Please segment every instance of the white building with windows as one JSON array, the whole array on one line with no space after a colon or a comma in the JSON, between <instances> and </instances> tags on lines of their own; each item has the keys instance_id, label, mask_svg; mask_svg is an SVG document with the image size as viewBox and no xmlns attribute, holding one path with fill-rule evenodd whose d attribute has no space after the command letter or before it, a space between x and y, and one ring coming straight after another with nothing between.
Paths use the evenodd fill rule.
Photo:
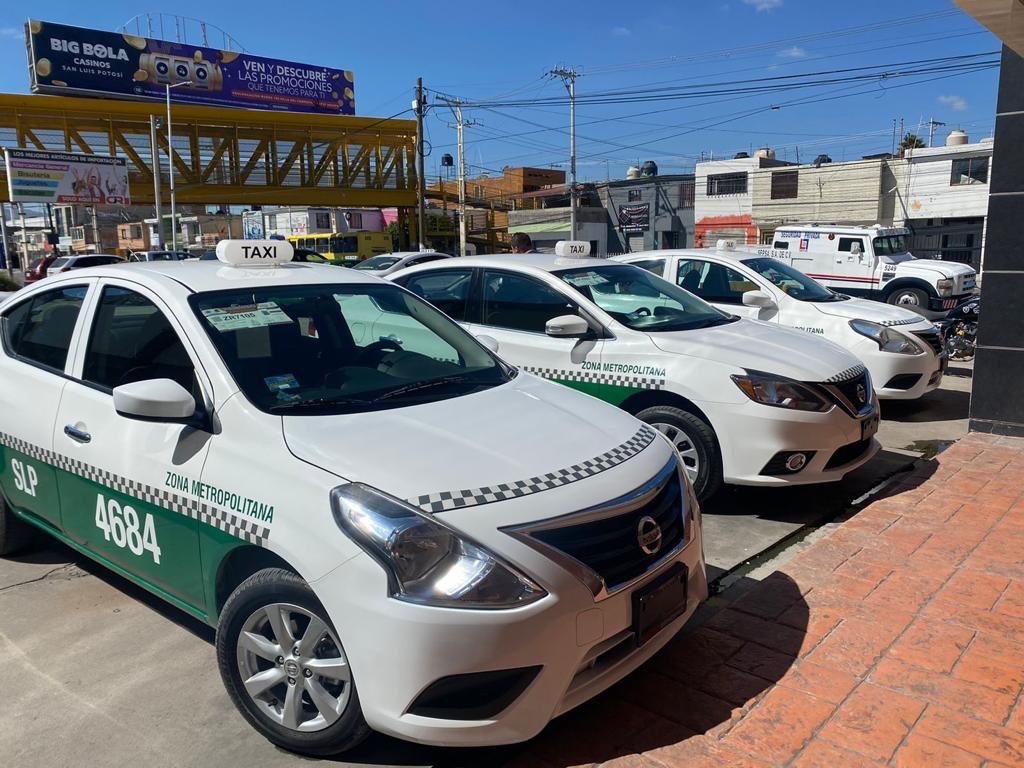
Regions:
<instances>
[{"instance_id":1,"label":"white building with windows","mask_svg":"<svg viewBox=\"0 0 1024 768\"><path fill-rule=\"evenodd\" d=\"M356 231L383 232L386 226L382 212L378 209L348 209L325 207L291 206L289 207L264 207L262 212L264 237L276 236L283 237L325 233Z\"/></svg>"},{"instance_id":2,"label":"white building with windows","mask_svg":"<svg viewBox=\"0 0 1024 768\"><path fill-rule=\"evenodd\" d=\"M982 263L993 149L992 140L985 140L972 144L962 131L952 131L945 146L908 150L905 157L904 178L900 185L906 226L912 229L911 248L917 257L940 257L945 260L964 262L979 268Z\"/></svg>"},{"instance_id":3,"label":"white building with windows","mask_svg":"<svg viewBox=\"0 0 1024 768\"><path fill-rule=\"evenodd\" d=\"M765 148L757 151L753 157L741 152L733 159L708 161L697 163L695 168L694 239L696 247L711 247L719 239L731 239L741 243L758 244L758 230L753 217L754 193L751 175L760 169L790 166L788 162L777 160L773 150Z\"/></svg>"}]
</instances>

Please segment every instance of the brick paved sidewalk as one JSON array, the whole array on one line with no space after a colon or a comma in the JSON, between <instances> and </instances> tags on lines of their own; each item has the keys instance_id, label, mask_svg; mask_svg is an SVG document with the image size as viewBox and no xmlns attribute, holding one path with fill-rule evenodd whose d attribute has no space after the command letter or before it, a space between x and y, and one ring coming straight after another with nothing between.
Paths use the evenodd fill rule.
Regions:
<instances>
[{"instance_id":1,"label":"brick paved sidewalk","mask_svg":"<svg viewBox=\"0 0 1024 768\"><path fill-rule=\"evenodd\" d=\"M554 723L508 765L541 768L600 764L622 768L658 768L678 766L959 766L1024 766L1024 441L972 434L923 467L695 630L681 636L640 671L598 699Z\"/></svg>"}]
</instances>

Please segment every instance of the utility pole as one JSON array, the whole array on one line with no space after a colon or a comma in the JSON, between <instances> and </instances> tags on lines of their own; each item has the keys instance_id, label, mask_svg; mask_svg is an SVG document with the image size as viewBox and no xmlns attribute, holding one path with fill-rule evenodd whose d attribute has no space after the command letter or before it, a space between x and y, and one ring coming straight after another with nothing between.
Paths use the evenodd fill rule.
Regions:
<instances>
[{"instance_id":1,"label":"utility pole","mask_svg":"<svg viewBox=\"0 0 1024 768\"><path fill-rule=\"evenodd\" d=\"M172 84L166 84L167 135L169 168L169 177L172 251L177 251L176 197L173 161L172 126L171 107L171 99L170 92L173 87L188 86L193 84L190 79Z\"/></svg>"},{"instance_id":2,"label":"utility pole","mask_svg":"<svg viewBox=\"0 0 1024 768\"><path fill-rule=\"evenodd\" d=\"M561 78L568 91L570 99L570 240L577 240L577 191L576 168L576 142L575 119L575 84L578 74L574 68L562 68L552 69L549 74Z\"/></svg>"},{"instance_id":3,"label":"utility pole","mask_svg":"<svg viewBox=\"0 0 1024 768\"><path fill-rule=\"evenodd\" d=\"M6 204L0 202L0 238L2 238L2 247L7 267L9 277L14 280L14 273L12 261L12 257L6 224Z\"/></svg>"},{"instance_id":4,"label":"utility pole","mask_svg":"<svg viewBox=\"0 0 1024 768\"><path fill-rule=\"evenodd\" d=\"M454 126L448 125L457 129L458 165L458 187L459 201L458 205L459 227L459 256L465 256L467 243L466 198L465 150L464 145L464 129L476 124L474 120L465 121L461 100L455 99L442 99L451 108L456 121Z\"/></svg>"},{"instance_id":5,"label":"utility pole","mask_svg":"<svg viewBox=\"0 0 1024 768\"><path fill-rule=\"evenodd\" d=\"M935 128L940 126L944 126L947 124L944 122L930 119L928 123L929 131L928 146L929 148L933 146L934 138Z\"/></svg>"},{"instance_id":6,"label":"utility pole","mask_svg":"<svg viewBox=\"0 0 1024 768\"><path fill-rule=\"evenodd\" d=\"M19 214L21 230L22 254L19 260L20 265L23 272L27 271L27 267L29 262L27 233L25 220L24 203L18 203Z\"/></svg>"},{"instance_id":7,"label":"utility pole","mask_svg":"<svg viewBox=\"0 0 1024 768\"><path fill-rule=\"evenodd\" d=\"M162 249L163 245L162 230L161 178L161 167L159 151L157 140L157 132L161 126L159 125L160 119L155 116L150 116L150 134L153 180L154 190L154 205L156 217L156 225L155 229L156 235L155 241L150 245L156 250Z\"/></svg>"},{"instance_id":8,"label":"utility pole","mask_svg":"<svg viewBox=\"0 0 1024 768\"><path fill-rule=\"evenodd\" d=\"M422 76L417 79L416 96L413 106L415 111L417 124L417 189L418 193L417 228L419 249L423 251L426 247L425 206L425 186L424 163L425 155L423 121L425 110L425 106L423 93Z\"/></svg>"}]
</instances>

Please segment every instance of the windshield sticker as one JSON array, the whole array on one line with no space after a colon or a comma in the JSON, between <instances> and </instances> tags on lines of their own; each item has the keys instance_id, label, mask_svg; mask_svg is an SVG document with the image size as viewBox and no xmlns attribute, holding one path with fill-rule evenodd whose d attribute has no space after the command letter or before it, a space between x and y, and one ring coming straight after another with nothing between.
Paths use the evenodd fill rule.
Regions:
<instances>
[{"instance_id":1,"label":"windshield sticker","mask_svg":"<svg viewBox=\"0 0 1024 768\"><path fill-rule=\"evenodd\" d=\"M204 309L202 313L209 323L220 332L225 332L246 329L265 327L294 322L275 302L262 302L257 304L243 307Z\"/></svg>"},{"instance_id":2,"label":"windshield sticker","mask_svg":"<svg viewBox=\"0 0 1024 768\"><path fill-rule=\"evenodd\" d=\"M271 392L279 392L282 390L299 388L299 384L295 376L291 374L282 374L284 375L269 376L264 379L266 385Z\"/></svg>"},{"instance_id":3,"label":"windshield sticker","mask_svg":"<svg viewBox=\"0 0 1024 768\"><path fill-rule=\"evenodd\" d=\"M564 280L575 287L586 287L606 284L610 282L608 279L595 272L587 272L569 276L565 276Z\"/></svg>"}]
</instances>

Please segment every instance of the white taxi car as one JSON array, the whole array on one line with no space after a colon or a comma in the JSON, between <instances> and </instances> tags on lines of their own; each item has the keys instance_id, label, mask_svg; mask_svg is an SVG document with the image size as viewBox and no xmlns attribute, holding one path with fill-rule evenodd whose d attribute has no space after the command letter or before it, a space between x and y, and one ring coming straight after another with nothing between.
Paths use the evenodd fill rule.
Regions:
<instances>
[{"instance_id":1,"label":"white taxi car","mask_svg":"<svg viewBox=\"0 0 1024 768\"><path fill-rule=\"evenodd\" d=\"M542 253L511 256L468 257L406 269L389 278L428 300L490 345L502 358L538 376L554 380L617 405L664 433L676 445L700 499L712 495L721 482L775 486L835 481L867 461L877 452L878 405L865 366L847 351L824 339L723 313L702 300L637 267L599 259L572 259ZM588 244L566 243L566 249L589 250Z\"/></svg>"},{"instance_id":2,"label":"white taxi car","mask_svg":"<svg viewBox=\"0 0 1024 768\"><path fill-rule=\"evenodd\" d=\"M916 399L940 386L947 362L942 337L933 324L916 312L900 307L836 293L787 264L771 257L736 251L731 241L720 241L716 249L690 249L643 252L614 257L618 261L633 264L673 282L722 310L754 319L770 322L829 339L849 350L867 366L879 399Z\"/></svg>"},{"instance_id":3,"label":"white taxi car","mask_svg":"<svg viewBox=\"0 0 1024 768\"><path fill-rule=\"evenodd\" d=\"M154 262L68 273L19 292L1 305L3 352L0 356L0 553L10 553L38 528L217 628L217 658L226 688L244 718L274 743L307 754L333 754L357 743L370 729L430 745L486 745L530 739L550 720L612 685L663 647L707 595L699 510L675 450L654 430L614 407L518 371L500 360L435 308L399 287L348 269L289 262L291 248L284 240L219 243L220 262Z\"/></svg>"}]
</instances>

